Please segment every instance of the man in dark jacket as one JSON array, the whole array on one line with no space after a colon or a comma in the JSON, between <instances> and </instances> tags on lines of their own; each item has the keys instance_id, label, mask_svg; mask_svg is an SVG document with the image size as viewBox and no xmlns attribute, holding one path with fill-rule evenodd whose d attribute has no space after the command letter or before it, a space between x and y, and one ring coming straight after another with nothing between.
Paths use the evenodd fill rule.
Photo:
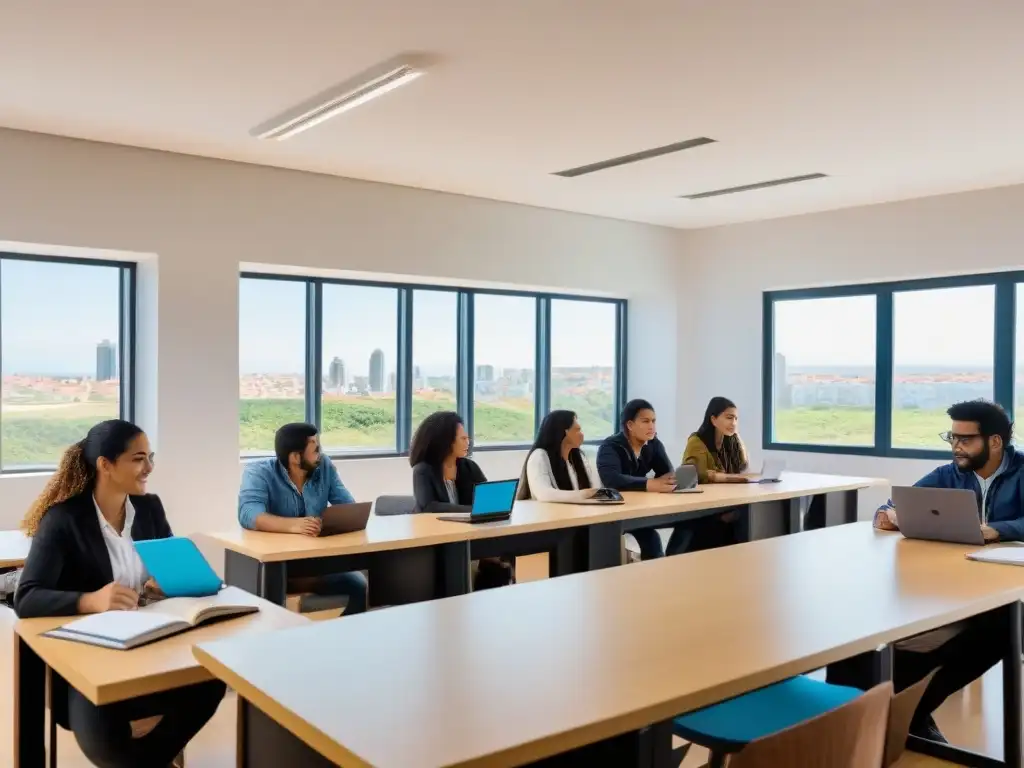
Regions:
<instances>
[{"instance_id":1,"label":"man in dark jacket","mask_svg":"<svg viewBox=\"0 0 1024 768\"><path fill-rule=\"evenodd\" d=\"M652 405L646 400L636 399L627 403L623 409L620 420L622 427L620 432L605 439L598 450L597 468L603 486L621 491L672 492L675 488L675 471L664 446L656 435L656 415ZM666 554L657 530L652 528L630 532L638 542L643 560L658 558ZM681 553L689 543L692 533L687 525L674 525L666 553L672 555Z\"/></svg>"},{"instance_id":2,"label":"man in dark jacket","mask_svg":"<svg viewBox=\"0 0 1024 768\"><path fill-rule=\"evenodd\" d=\"M951 429L941 437L952 446L953 461L934 470L915 484L920 487L974 490L978 503L979 522L986 542L1024 540L1024 457L1011 446L1012 424L1004 409L995 403L979 400L959 403L950 408ZM996 611L898 643L894 650L894 681L898 691L921 679L934 669L938 669L916 710L910 733L939 742L945 741L931 714L946 698L982 675L1002 658L1009 629L1004 611ZM874 521L876 528L898 531L898 512L890 501L877 510ZM833 670L830 666L829 675L833 680Z\"/></svg>"}]
</instances>

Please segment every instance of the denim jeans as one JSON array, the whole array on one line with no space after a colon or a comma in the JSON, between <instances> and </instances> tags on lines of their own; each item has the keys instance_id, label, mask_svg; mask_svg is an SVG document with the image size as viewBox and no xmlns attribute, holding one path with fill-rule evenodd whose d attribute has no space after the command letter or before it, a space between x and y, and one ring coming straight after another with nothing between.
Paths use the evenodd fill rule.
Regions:
<instances>
[{"instance_id":1,"label":"denim jeans","mask_svg":"<svg viewBox=\"0 0 1024 768\"><path fill-rule=\"evenodd\" d=\"M346 616L364 612L367 608L367 579L360 571L329 574L317 577L310 591L317 595L323 596L346 595L348 600L344 613Z\"/></svg>"}]
</instances>

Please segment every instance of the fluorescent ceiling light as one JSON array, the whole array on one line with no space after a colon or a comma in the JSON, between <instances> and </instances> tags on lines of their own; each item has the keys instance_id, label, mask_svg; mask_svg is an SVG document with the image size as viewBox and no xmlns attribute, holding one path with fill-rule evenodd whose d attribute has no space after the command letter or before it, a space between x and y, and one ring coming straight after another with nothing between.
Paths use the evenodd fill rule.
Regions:
<instances>
[{"instance_id":1,"label":"fluorescent ceiling light","mask_svg":"<svg viewBox=\"0 0 1024 768\"><path fill-rule=\"evenodd\" d=\"M354 108L416 79L425 71L411 63L392 60L381 67L366 72L333 88L253 129L250 134L256 138L284 140L317 125L337 115Z\"/></svg>"}]
</instances>

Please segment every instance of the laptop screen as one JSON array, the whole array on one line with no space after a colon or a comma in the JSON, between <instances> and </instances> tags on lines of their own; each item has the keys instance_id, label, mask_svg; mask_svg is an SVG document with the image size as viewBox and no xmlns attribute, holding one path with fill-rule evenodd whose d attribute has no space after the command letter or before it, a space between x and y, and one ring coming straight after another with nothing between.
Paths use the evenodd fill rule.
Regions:
<instances>
[{"instance_id":1,"label":"laptop screen","mask_svg":"<svg viewBox=\"0 0 1024 768\"><path fill-rule=\"evenodd\" d=\"M484 515L511 512L513 506L518 485L518 480L499 481L480 483L474 488L474 498L471 515Z\"/></svg>"}]
</instances>

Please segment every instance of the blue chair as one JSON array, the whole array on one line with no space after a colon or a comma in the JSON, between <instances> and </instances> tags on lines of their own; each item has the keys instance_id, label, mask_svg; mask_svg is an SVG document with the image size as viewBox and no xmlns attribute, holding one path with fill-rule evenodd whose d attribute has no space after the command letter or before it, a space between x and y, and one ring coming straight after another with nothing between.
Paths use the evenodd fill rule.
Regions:
<instances>
[{"instance_id":1,"label":"blue chair","mask_svg":"<svg viewBox=\"0 0 1024 768\"><path fill-rule=\"evenodd\" d=\"M709 768L724 767L726 755L738 752L751 742L771 735L837 708L860 696L863 692L856 688L829 684L806 677L798 676L676 718L672 721L674 735L709 749L711 753ZM675 754L681 760L688 747Z\"/></svg>"}]
</instances>

